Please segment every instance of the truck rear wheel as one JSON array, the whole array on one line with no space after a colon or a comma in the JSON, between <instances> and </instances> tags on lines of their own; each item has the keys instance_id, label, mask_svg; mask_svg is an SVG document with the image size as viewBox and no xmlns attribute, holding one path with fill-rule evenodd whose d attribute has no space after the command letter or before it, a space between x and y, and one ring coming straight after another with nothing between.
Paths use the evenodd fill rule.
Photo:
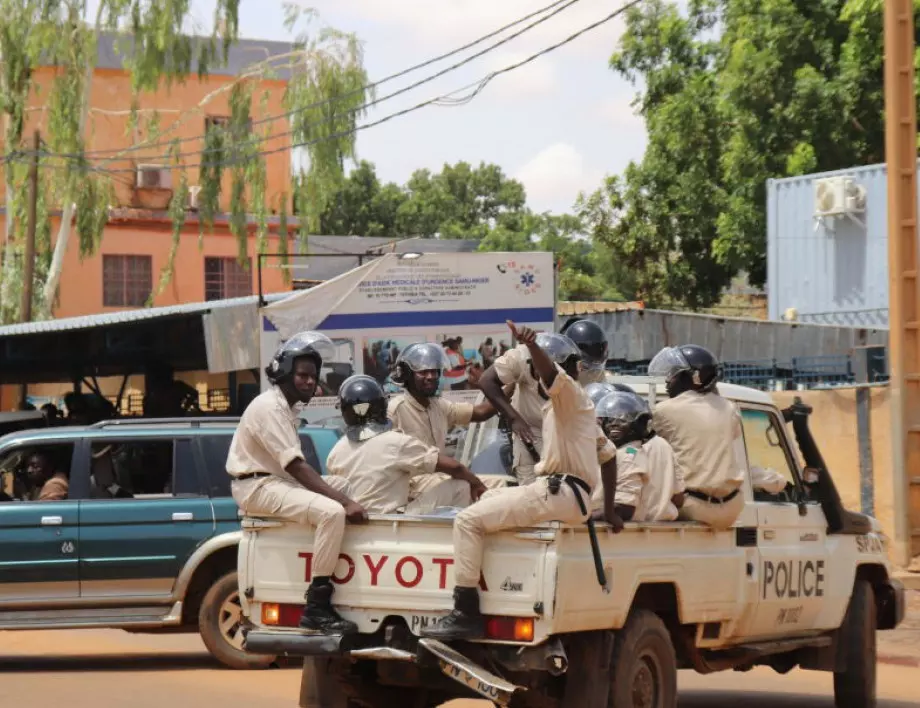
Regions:
<instances>
[{"instance_id":1,"label":"truck rear wheel","mask_svg":"<svg viewBox=\"0 0 920 708\"><path fill-rule=\"evenodd\" d=\"M876 642L877 614L874 592L870 582L863 580L856 580L842 628L840 639L843 643L846 660L844 670L834 674L834 684L835 704L837 708L876 708L876 696L877 646Z\"/></svg>"},{"instance_id":2,"label":"truck rear wheel","mask_svg":"<svg viewBox=\"0 0 920 708\"><path fill-rule=\"evenodd\" d=\"M677 708L677 665L676 656L669 632L661 619L650 611L641 609L632 611L623 629L617 633L614 646L612 664L613 681L610 692L608 708Z\"/></svg>"},{"instance_id":3,"label":"truck rear wheel","mask_svg":"<svg viewBox=\"0 0 920 708\"><path fill-rule=\"evenodd\" d=\"M224 575L213 584L203 598L199 613L199 631L204 644L212 655L225 666L234 669L266 669L275 661L275 657L250 653L243 650L243 619L240 604L237 572L233 571Z\"/></svg>"}]
</instances>

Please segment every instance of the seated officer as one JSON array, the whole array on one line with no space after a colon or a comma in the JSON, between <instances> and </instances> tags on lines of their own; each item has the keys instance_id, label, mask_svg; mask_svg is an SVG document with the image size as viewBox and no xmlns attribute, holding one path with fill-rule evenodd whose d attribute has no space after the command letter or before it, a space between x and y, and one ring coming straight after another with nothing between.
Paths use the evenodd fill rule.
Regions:
<instances>
[{"instance_id":1,"label":"seated officer","mask_svg":"<svg viewBox=\"0 0 920 708\"><path fill-rule=\"evenodd\" d=\"M683 504L684 483L671 446L650 429L651 412L646 401L634 394L615 392L604 397L596 406L598 422L617 449L617 483L614 501L617 514L624 520L643 521L672 521L678 519L678 510ZM596 515L602 510L603 496L600 490L596 489L592 499Z\"/></svg>"},{"instance_id":2,"label":"seated officer","mask_svg":"<svg viewBox=\"0 0 920 708\"><path fill-rule=\"evenodd\" d=\"M383 388L371 376L357 375L346 379L339 391L340 410L346 425L346 434L334 446L326 460L329 474L344 478L353 499L370 513L383 514L401 512L420 515L444 506L466 507L485 491L485 485L461 463L414 437L392 429L392 423L387 417L387 399ZM421 475L431 475L437 471L445 473L445 479L429 486L410 502L410 480Z\"/></svg>"},{"instance_id":3,"label":"seated officer","mask_svg":"<svg viewBox=\"0 0 920 708\"><path fill-rule=\"evenodd\" d=\"M669 398L657 403L653 416L653 428L672 446L685 481L687 498L680 512L680 518L699 521L720 529L730 528L743 510L744 500L741 489L746 471L744 462L738 453L743 437L740 413L734 403L720 396L716 387L721 375L721 365L713 354L704 348L696 345L685 345L678 347L666 347L653 358L649 365L648 375L664 378Z\"/></svg>"}]
</instances>

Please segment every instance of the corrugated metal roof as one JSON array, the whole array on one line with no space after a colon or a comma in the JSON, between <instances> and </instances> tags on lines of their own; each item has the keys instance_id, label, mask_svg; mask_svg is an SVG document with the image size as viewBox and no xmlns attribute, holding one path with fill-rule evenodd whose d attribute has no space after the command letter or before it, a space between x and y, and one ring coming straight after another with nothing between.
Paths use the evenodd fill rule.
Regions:
<instances>
[{"instance_id":1,"label":"corrugated metal roof","mask_svg":"<svg viewBox=\"0 0 920 708\"><path fill-rule=\"evenodd\" d=\"M637 301L624 301L620 302L604 301L559 301L557 304L557 316L566 316L588 314L598 314L623 311L626 310L639 310L644 309L644 303Z\"/></svg>"},{"instance_id":2,"label":"corrugated metal roof","mask_svg":"<svg viewBox=\"0 0 920 708\"><path fill-rule=\"evenodd\" d=\"M216 309L248 305L257 306L258 296L249 296L199 303L186 303L170 306L108 312L82 316L14 324L0 327L0 337L59 332L86 329L101 326L119 325L160 318L199 314L205 314ZM278 301L291 294L290 292L266 294L263 298L268 302Z\"/></svg>"}]
</instances>

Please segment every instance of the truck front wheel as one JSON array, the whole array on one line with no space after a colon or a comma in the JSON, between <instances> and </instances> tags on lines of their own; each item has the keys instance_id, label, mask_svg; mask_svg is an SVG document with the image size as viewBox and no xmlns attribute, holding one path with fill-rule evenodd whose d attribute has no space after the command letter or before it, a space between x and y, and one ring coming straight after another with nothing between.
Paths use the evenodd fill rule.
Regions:
<instances>
[{"instance_id":1,"label":"truck front wheel","mask_svg":"<svg viewBox=\"0 0 920 708\"><path fill-rule=\"evenodd\" d=\"M876 642L877 614L874 592L870 582L863 580L856 580L839 639L843 644L845 656L844 670L834 674L834 684L835 704L837 708L876 708L876 675L877 647Z\"/></svg>"},{"instance_id":2,"label":"truck front wheel","mask_svg":"<svg viewBox=\"0 0 920 708\"><path fill-rule=\"evenodd\" d=\"M243 650L243 617L239 598L238 577L236 572L232 571L219 578L210 588L203 598L199 613L199 630L201 638L209 651L216 659L229 668L238 669L266 669L275 661L275 657L250 653Z\"/></svg>"},{"instance_id":3,"label":"truck front wheel","mask_svg":"<svg viewBox=\"0 0 920 708\"><path fill-rule=\"evenodd\" d=\"M613 683L610 691L608 708L677 708L677 664L675 652L669 632L660 618L650 611L641 609L632 611L623 629L617 633L614 646L612 663Z\"/></svg>"}]
</instances>

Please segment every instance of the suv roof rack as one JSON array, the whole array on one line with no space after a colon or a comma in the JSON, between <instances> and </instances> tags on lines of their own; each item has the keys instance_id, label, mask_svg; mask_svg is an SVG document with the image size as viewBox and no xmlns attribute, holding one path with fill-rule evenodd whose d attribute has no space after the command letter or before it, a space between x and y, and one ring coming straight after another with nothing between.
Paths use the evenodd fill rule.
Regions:
<instances>
[{"instance_id":1,"label":"suv roof rack","mask_svg":"<svg viewBox=\"0 0 920 708\"><path fill-rule=\"evenodd\" d=\"M105 420L89 425L89 429L102 429L111 427L144 426L153 426L167 424L173 425L184 424L197 429L203 424L218 423L239 423L240 417L226 417L183 417L161 418L144 418L136 419L126 418Z\"/></svg>"}]
</instances>

